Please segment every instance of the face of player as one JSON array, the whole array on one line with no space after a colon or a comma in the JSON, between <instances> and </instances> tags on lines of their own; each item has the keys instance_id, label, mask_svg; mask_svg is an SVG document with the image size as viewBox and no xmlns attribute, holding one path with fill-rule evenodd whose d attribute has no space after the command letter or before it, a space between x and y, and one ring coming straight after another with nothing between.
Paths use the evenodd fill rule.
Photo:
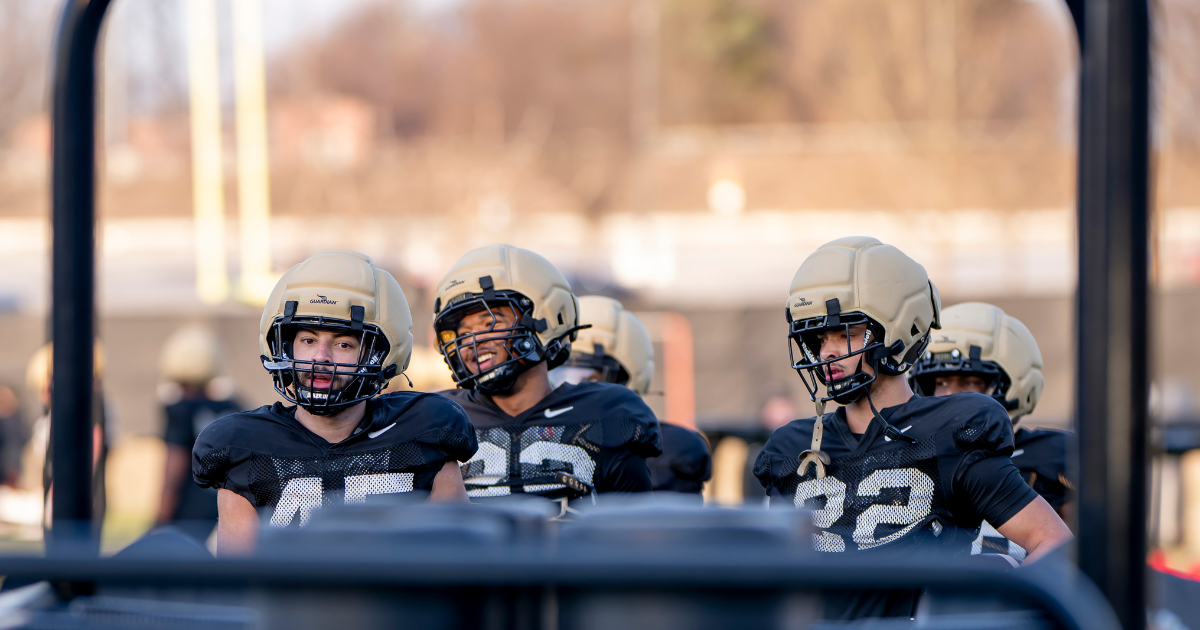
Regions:
<instances>
[{"instance_id":1,"label":"face of player","mask_svg":"<svg viewBox=\"0 0 1200 630\"><path fill-rule=\"evenodd\" d=\"M513 308L506 306L499 306L486 310L479 310L464 316L456 331L457 336L476 333L474 344L467 343L459 349L460 357L467 369L473 374L478 374L509 360L510 356L505 338L511 334L504 332L488 333L494 330L500 330L515 327L516 317Z\"/></svg>"},{"instance_id":2,"label":"face of player","mask_svg":"<svg viewBox=\"0 0 1200 630\"><path fill-rule=\"evenodd\" d=\"M976 375L948 375L936 377L934 396L945 396L958 393L970 392L988 394L988 382L983 378Z\"/></svg>"},{"instance_id":3,"label":"face of player","mask_svg":"<svg viewBox=\"0 0 1200 630\"><path fill-rule=\"evenodd\" d=\"M858 324L847 327L840 327L824 331L818 334L821 346L819 358L822 362L846 355L852 352L862 350L867 328L867 324ZM864 373L873 374L873 368L865 362L863 353L828 364L825 368L825 376L830 382L847 377L858 371L860 364Z\"/></svg>"},{"instance_id":4,"label":"face of player","mask_svg":"<svg viewBox=\"0 0 1200 630\"><path fill-rule=\"evenodd\" d=\"M293 344L295 360L302 363L301 367L308 368L302 362L357 364L359 360L360 352L360 339L352 335L334 331L302 328L297 333ZM334 383L333 367L316 365L313 372L298 372L302 385L318 390L325 389L339 389L346 387L354 376L349 374L337 376Z\"/></svg>"}]
</instances>

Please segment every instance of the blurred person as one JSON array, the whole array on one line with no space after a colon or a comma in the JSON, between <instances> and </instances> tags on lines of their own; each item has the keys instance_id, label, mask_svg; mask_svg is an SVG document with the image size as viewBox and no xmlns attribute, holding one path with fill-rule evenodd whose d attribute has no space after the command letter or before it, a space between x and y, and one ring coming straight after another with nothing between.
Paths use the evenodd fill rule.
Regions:
<instances>
[{"instance_id":1,"label":"blurred person","mask_svg":"<svg viewBox=\"0 0 1200 630\"><path fill-rule=\"evenodd\" d=\"M21 455L22 486L29 490L41 490L43 501L43 524L48 529L52 524L53 454L50 445L52 438L52 422L53 344L49 343L38 349L27 364L26 386L42 405L43 413L33 424L30 438ZM97 341L94 347L93 386L94 391L92 412L93 428L92 450L93 472L93 522L98 529L102 524L106 513L106 462L111 439L109 432L111 426L110 415L101 385L104 368L104 354Z\"/></svg>"},{"instance_id":2,"label":"blurred person","mask_svg":"<svg viewBox=\"0 0 1200 630\"><path fill-rule=\"evenodd\" d=\"M1002 405L988 396L972 393L934 398L915 396L904 374L924 353L934 329L940 328L940 298L923 267L895 248L868 237L848 237L825 244L805 260L792 281L786 309L793 365L817 407L817 417L794 421L774 432L757 460L754 472L768 491L770 505L807 506L814 510L814 548L827 553L968 554L983 520L1028 551L1027 561L1037 560L1071 539L1071 533L1050 505L1025 483L1010 457L1014 450L1011 420ZM826 592L824 616L832 619L914 615L918 590ZM828 400L843 406L825 415Z\"/></svg>"},{"instance_id":3,"label":"blurred person","mask_svg":"<svg viewBox=\"0 0 1200 630\"><path fill-rule=\"evenodd\" d=\"M1025 325L994 305L972 302L947 308L942 314L942 327L923 356L911 368L910 382L917 393L924 396L950 396L968 391L992 397L1006 409L1014 427L1014 451L1011 458L1025 480L1067 522L1075 486L1069 477L1067 464L1071 434L1064 431L1019 427L1020 419L1034 410L1043 388L1042 359L1036 340ZM972 548L973 553L999 553L1023 559L1025 550L1003 538L985 520Z\"/></svg>"},{"instance_id":4,"label":"blurred person","mask_svg":"<svg viewBox=\"0 0 1200 630\"><path fill-rule=\"evenodd\" d=\"M26 427L20 412L20 402L18 397L11 387L0 383L0 484L12 487L18 487L20 483L20 453L28 437Z\"/></svg>"},{"instance_id":5,"label":"blurred person","mask_svg":"<svg viewBox=\"0 0 1200 630\"><path fill-rule=\"evenodd\" d=\"M459 406L439 395L400 390L380 395L391 379L401 376L410 361L412 319L407 300L392 275L374 265L368 256L348 250L325 250L290 268L276 284L260 320L260 357L279 395L293 405L276 404L221 417L200 432L193 450L192 471L199 486L218 489L217 551L221 556L252 552L260 524L282 527L306 525L313 511L327 505L365 502L368 495L427 491L431 501L467 501L458 462L472 457L477 447L468 417Z\"/></svg>"},{"instance_id":6,"label":"blurred person","mask_svg":"<svg viewBox=\"0 0 1200 630\"><path fill-rule=\"evenodd\" d=\"M592 492L649 492L653 487L647 459L662 454L658 423L652 411L633 390L613 383L587 382L552 387L549 371L566 363L578 326L578 302L564 276L548 260L531 251L497 243L466 253L438 283L434 322L440 350L460 387L442 394L460 403L470 416L479 440L479 452L462 466L469 495L476 498L525 493L563 501Z\"/></svg>"},{"instance_id":7,"label":"blurred person","mask_svg":"<svg viewBox=\"0 0 1200 630\"><path fill-rule=\"evenodd\" d=\"M637 316L626 310L618 300L600 296L579 296L579 324L584 327L572 343L570 356L565 364L550 371L551 382L556 387L565 383L602 382L626 386L641 396L647 395L654 373L654 348L649 335ZM650 470L653 490L700 495L712 472L712 461L708 444L703 435L688 428L660 421L663 455L647 459Z\"/></svg>"},{"instance_id":8,"label":"blurred person","mask_svg":"<svg viewBox=\"0 0 1200 630\"><path fill-rule=\"evenodd\" d=\"M174 401L164 406L165 426L163 437L167 449L162 491L156 525L172 524L185 533L204 543L217 523L217 489L199 487L191 478L191 453L200 432L219 417L239 411L241 407L231 398L220 399L210 395L207 388L219 376L222 362L219 341L209 328L197 325L188 325L177 330L167 339L160 356L160 373L175 389Z\"/></svg>"}]
</instances>

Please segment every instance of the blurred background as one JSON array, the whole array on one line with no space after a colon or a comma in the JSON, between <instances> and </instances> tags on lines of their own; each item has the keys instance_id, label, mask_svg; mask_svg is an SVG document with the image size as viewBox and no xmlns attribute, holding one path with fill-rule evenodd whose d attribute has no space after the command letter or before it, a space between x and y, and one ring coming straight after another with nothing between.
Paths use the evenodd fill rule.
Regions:
<instances>
[{"instance_id":1,"label":"blurred background","mask_svg":"<svg viewBox=\"0 0 1200 630\"><path fill-rule=\"evenodd\" d=\"M115 0L103 44L98 288L108 492L106 542L129 541L156 520L167 458L165 407L181 395L163 371L163 344L182 325L200 326L214 334L221 357L204 384L212 396L248 409L277 399L258 359L258 309L279 273L322 248L364 251L397 277L413 305L418 344L429 346L433 285L461 254L484 243L505 242L539 251L565 271L579 294L609 294L644 316L658 344L659 368L649 401L659 415L705 430L727 468L736 469L773 426L811 413L811 404L789 364L782 304L795 269L821 242L860 233L896 245L925 265L947 305L966 300L992 301L1030 326L1045 357L1046 390L1028 425L1070 428L1074 385L1075 163L1078 52L1066 5L1054 0L182 0ZM45 409L29 361L45 343L49 285L49 130L47 81L58 1L0 0L0 427L0 535L14 545L40 545L41 478L30 471L29 442ZM1156 1L1154 135L1155 417L1176 427L1200 420L1193 315L1200 306L1200 176L1200 6L1180 0ZM1200 460L1190 459L1188 443L1156 463L1156 541L1184 569L1200 556ZM724 504L758 500L752 480L721 478L711 484L709 497ZM444 377L434 357L430 384Z\"/></svg>"}]
</instances>

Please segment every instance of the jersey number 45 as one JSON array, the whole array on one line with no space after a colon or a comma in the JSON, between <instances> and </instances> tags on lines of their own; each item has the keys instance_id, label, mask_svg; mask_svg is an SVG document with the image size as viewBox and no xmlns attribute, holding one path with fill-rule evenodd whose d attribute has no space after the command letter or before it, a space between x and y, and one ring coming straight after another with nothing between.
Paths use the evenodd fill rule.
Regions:
<instances>
[{"instance_id":1,"label":"jersey number 45","mask_svg":"<svg viewBox=\"0 0 1200 630\"><path fill-rule=\"evenodd\" d=\"M313 510L320 507L325 499L322 477L302 477L289 479L282 490L280 499L269 521L270 526L283 527L290 525L298 513L300 526L306 525ZM414 473L384 473L380 474L352 475L344 477L344 503L363 503L368 495L411 492L414 488Z\"/></svg>"}]
</instances>

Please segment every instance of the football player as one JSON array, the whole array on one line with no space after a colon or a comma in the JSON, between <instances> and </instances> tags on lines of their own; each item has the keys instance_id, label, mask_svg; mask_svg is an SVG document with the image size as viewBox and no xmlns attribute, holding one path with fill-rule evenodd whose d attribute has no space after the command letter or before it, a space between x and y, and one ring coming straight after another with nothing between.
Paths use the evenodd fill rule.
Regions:
<instances>
[{"instance_id":1,"label":"football player","mask_svg":"<svg viewBox=\"0 0 1200 630\"><path fill-rule=\"evenodd\" d=\"M467 415L459 406L439 395L406 391L377 395L407 368L412 346L411 313L401 288L389 273L374 266L367 256L347 250L321 251L286 272L271 293L260 323L261 360L274 381L276 391L293 406L274 405L222 417L200 432L193 453L193 474L199 486L218 488L218 554L245 553L253 548L261 518L271 526L305 525L313 510L328 504L364 502L368 495L428 490L432 501L467 500L457 461L470 459L477 447Z\"/></svg>"},{"instance_id":2,"label":"football player","mask_svg":"<svg viewBox=\"0 0 1200 630\"><path fill-rule=\"evenodd\" d=\"M53 450L51 443L53 364L53 343L42 346L27 363L26 382L29 389L41 403L44 413L34 423L29 440L22 452L22 486L31 489L41 487L43 503L43 526L49 528L52 524ZM102 384L106 356L98 339L94 345L94 367L92 421L93 474L92 478L93 524L99 532L106 514L106 475L108 451L111 441L111 414Z\"/></svg>"},{"instance_id":3,"label":"football player","mask_svg":"<svg viewBox=\"0 0 1200 630\"><path fill-rule=\"evenodd\" d=\"M951 554L967 554L983 519L989 521L1004 535L1029 551L1028 560L1040 558L1072 537L1052 507L1025 483L1010 459L1013 449L1012 424L1003 406L988 396L970 393L938 398L916 397L903 373L926 351L932 329L939 327L940 298L923 267L895 248L868 237L848 237L825 244L806 259L794 277L786 307L793 364L817 406L817 417L794 421L774 432L757 459L754 472L767 490L771 505L809 506L814 512L816 550L833 553L939 550ZM826 617L912 616L918 595L914 592L861 592L826 598ZM828 400L843 405L831 413L822 413Z\"/></svg>"},{"instance_id":4,"label":"football player","mask_svg":"<svg viewBox=\"0 0 1200 630\"><path fill-rule=\"evenodd\" d=\"M643 397L647 394L654 374L654 354L652 341L640 320L617 300L600 296L584 296L579 298L580 324L587 327L579 332L567 363L550 372L552 383L606 382L626 386ZM678 425L659 422L664 454L648 460L653 490L700 495L712 472L711 457L707 441L700 433Z\"/></svg>"},{"instance_id":5,"label":"football player","mask_svg":"<svg viewBox=\"0 0 1200 630\"><path fill-rule=\"evenodd\" d=\"M164 378L175 387L172 394L175 399L164 407L166 423L163 437L167 447L164 476L157 525L173 525L202 543L207 540L217 522L217 489L199 487L190 479L191 455L198 434L219 417L241 410L241 406L230 398L209 396L208 386L219 374L221 361L219 342L210 329L201 326L187 325L174 332L165 343L160 357L160 370Z\"/></svg>"},{"instance_id":6,"label":"football player","mask_svg":"<svg viewBox=\"0 0 1200 630\"><path fill-rule=\"evenodd\" d=\"M548 372L567 361L571 341L578 328L578 302L565 278L549 261L531 251L498 244L475 249L462 257L439 283L434 306L434 326L441 351L460 389L443 392L466 410L476 431L480 449L462 468L469 496L488 497L526 493L558 501L590 493L650 491L652 482L646 459L662 454L658 424L651 410L636 393L625 387L607 383L587 382L552 387Z\"/></svg>"},{"instance_id":7,"label":"football player","mask_svg":"<svg viewBox=\"0 0 1200 630\"><path fill-rule=\"evenodd\" d=\"M942 314L942 327L923 356L912 368L910 382L918 393L925 396L945 396L965 392L979 393L992 397L1006 409L1015 429L1012 460L1027 483L1065 519L1073 486L1067 474L1067 459L1070 437L1068 432L1044 429L1028 429L1018 425L1020 419L1034 410L1043 387L1042 358L1036 340L1022 323L993 305L975 302L960 304L946 309ZM973 552L996 552L1022 559L1026 551L1003 539L985 521L973 547Z\"/></svg>"}]
</instances>

